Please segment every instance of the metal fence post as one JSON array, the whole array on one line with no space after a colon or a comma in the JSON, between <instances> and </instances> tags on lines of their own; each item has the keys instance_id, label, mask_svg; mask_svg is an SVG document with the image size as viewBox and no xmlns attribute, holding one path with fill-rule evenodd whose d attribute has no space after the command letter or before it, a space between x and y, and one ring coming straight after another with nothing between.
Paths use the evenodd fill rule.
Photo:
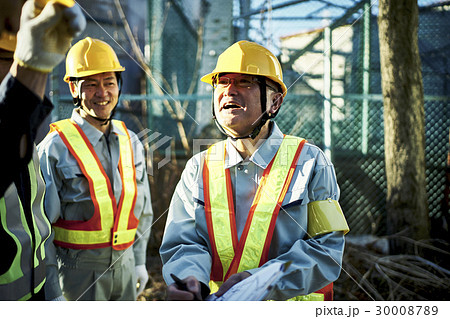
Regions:
<instances>
[{"instance_id":1,"label":"metal fence post","mask_svg":"<svg viewBox=\"0 0 450 319\"><path fill-rule=\"evenodd\" d=\"M329 26L325 28L324 33L324 85L323 83L324 90L323 94L324 98L323 106L324 132L324 151L328 158L331 159L331 93L332 71L331 50L332 40L331 29Z\"/></svg>"},{"instance_id":2,"label":"metal fence post","mask_svg":"<svg viewBox=\"0 0 450 319\"><path fill-rule=\"evenodd\" d=\"M362 154L366 155L368 151L368 142L369 128L368 130L369 122L369 101L368 97L370 84L370 30L370 3L366 2L364 5L363 24L363 48L362 55L363 53L362 78L363 99L362 102L362 133L362 141L361 146L362 150Z\"/></svg>"}]
</instances>

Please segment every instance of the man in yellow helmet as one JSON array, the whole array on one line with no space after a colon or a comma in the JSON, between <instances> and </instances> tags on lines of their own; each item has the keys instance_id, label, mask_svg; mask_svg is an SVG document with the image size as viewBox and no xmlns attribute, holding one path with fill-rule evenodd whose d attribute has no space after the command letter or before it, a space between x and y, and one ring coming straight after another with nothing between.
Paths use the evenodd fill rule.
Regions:
<instances>
[{"instance_id":1,"label":"man in yellow helmet","mask_svg":"<svg viewBox=\"0 0 450 319\"><path fill-rule=\"evenodd\" d=\"M38 159L34 144L37 128L52 108L50 101L44 96L48 73L63 60L72 38L83 30L86 22L79 7L72 1L71 6L61 5L58 0L48 4L31 1L11 0L1 0L0 6L0 134L2 149L0 160L1 173L0 184L0 239L1 243L0 282L0 300L58 300L58 296L46 296L43 288L46 278L44 243L49 236L51 227L42 207L45 186L41 176Z\"/></svg>"},{"instance_id":2,"label":"man in yellow helmet","mask_svg":"<svg viewBox=\"0 0 450 319\"><path fill-rule=\"evenodd\" d=\"M208 150L195 155L187 164L171 202L160 252L163 263L163 276L168 285L167 294L169 300L202 300L212 291L219 298L234 285L276 262L291 263L284 274L266 298L277 300L332 300L332 284L339 276L344 244L344 234L349 230L338 203L339 189L332 164L320 149L300 138L283 134L273 120L280 108L287 89L282 79L282 70L277 58L267 49L253 42L239 41L228 48L219 56L216 67L211 73L204 76L202 81L213 85L213 117L220 130L229 138L213 145ZM181 282L175 283L171 274L181 278Z\"/></svg>"},{"instance_id":3,"label":"man in yellow helmet","mask_svg":"<svg viewBox=\"0 0 450 319\"><path fill-rule=\"evenodd\" d=\"M38 146L38 150L46 186L45 209L52 223L52 233L50 243L46 245L48 274L46 293L53 295L63 294L68 300L136 300L137 295L142 292L148 279L146 267L146 251L153 215L143 146L136 134L126 128L125 123L111 119L119 99L121 84L121 74L124 70L111 46L100 40L87 37L74 44L67 54L65 80L68 84L76 107L70 118L50 124L50 132Z\"/></svg>"}]
</instances>

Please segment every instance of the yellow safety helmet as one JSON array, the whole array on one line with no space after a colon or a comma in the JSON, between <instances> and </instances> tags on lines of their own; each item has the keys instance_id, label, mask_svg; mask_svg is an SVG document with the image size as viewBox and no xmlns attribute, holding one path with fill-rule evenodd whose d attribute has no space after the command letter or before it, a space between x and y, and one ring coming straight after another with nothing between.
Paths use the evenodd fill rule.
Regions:
<instances>
[{"instance_id":1,"label":"yellow safety helmet","mask_svg":"<svg viewBox=\"0 0 450 319\"><path fill-rule=\"evenodd\" d=\"M57 3L58 3L62 5L70 8L71 7L75 5L75 0L51 0ZM34 1L37 6L41 8L45 7L45 6L48 2L52 1L50 0L35 0Z\"/></svg>"},{"instance_id":2,"label":"yellow safety helmet","mask_svg":"<svg viewBox=\"0 0 450 319\"><path fill-rule=\"evenodd\" d=\"M5 30L0 34L0 48L5 50L8 51L14 52L15 51L17 39L16 32L9 32ZM73 0L52 0L55 2L67 7L71 7L75 5L75 1ZM38 8L44 8L45 6L50 0L34 0L35 3ZM18 5L23 5L24 2L25 4L25 0L23 0L21 4L19 2Z\"/></svg>"},{"instance_id":3,"label":"yellow safety helmet","mask_svg":"<svg viewBox=\"0 0 450 319\"><path fill-rule=\"evenodd\" d=\"M281 66L278 60L272 52L260 45L256 43L248 41L239 41L234 44L225 50L218 58L217 64L214 70L210 73L202 77L201 81L212 85L213 80L215 76L221 73L239 73L266 77L279 84L282 90L283 96L285 96L287 91L286 85L283 83L283 79Z\"/></svg>"},{"instance_id":4,"label":"yellow safety helmet","mask_svg":"<svg viewBox=\"0 0 450 319\"><path fill-rule=\"evenodd\" d=\"M66 59L66 73L64 77L64 82L69 82L71 78L78 78L106 72L123 72L125 69L120 63L112 47L105 42L100 40L88 37L79 41L74 45L71 48L68 52Z\"/></svg>"}]
</instances>

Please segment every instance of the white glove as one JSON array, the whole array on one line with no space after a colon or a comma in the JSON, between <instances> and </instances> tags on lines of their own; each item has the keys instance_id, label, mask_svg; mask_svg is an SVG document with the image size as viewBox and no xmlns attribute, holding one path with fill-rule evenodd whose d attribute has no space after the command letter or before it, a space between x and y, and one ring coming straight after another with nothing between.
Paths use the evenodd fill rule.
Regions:
<instances>
[{"instance_id":1,"label":"white glove","mask_svg":"<svg viewBox=\"0 0 450 319\"><path fill-rule=\"evenodd\" d=\"M145 264L141 265L139 265L135 266L135 271L137 279L137 295L140 295L143 291L149 278L147 270Z\"/></svg>"},{"instance_id":2,"label":"white glove","mask_svg":"<svg viewBox=\"0 0 450 319\"><path fill-rule=\"evenodd\" d=\"M65 297L62 295L60 296L55 298L50 301L67 301Z\"/></svg>"},{"instance_id":3,"label":"white glove","mask_svg":"<svg viewBox=\"0 0 450 319\"><path fill-rule=\"evenodd\" d=\"M51 1L41 11L35 7L34 1L26 1L23 7L22 11L20 28L17 35L17 44L14 57L17 62L21 65L41 72L48 73L64 59L66 53L70 47L72 38L83 31L86 25L86 20L78 5L69 8L58 5Z\"/></svg>"}]
</instances>

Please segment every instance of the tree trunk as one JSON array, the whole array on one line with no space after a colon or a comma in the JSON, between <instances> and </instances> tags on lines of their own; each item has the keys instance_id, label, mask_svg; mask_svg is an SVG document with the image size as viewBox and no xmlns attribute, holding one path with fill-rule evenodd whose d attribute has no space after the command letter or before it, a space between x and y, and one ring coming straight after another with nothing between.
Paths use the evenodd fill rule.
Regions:
<instances>
[{"instance_id":1,"label":"tree trunk","mask_svg":"<svg viewBox=\"0 0 450 319\"><path fill-rule=\"evenodd\" d=\"M384 104L385 150L385 160L387 184L387 218L388 234L398 234L417 240L429 238L429 220L426 187L425 154L424 109L423 88L417 35L418 25L418 7L417 0L379 0L379 18L378 16L382 86ZM391 253L400 253L413 252L406 242L394 237L390 243Z\"/></svg>"}]
</instances>

